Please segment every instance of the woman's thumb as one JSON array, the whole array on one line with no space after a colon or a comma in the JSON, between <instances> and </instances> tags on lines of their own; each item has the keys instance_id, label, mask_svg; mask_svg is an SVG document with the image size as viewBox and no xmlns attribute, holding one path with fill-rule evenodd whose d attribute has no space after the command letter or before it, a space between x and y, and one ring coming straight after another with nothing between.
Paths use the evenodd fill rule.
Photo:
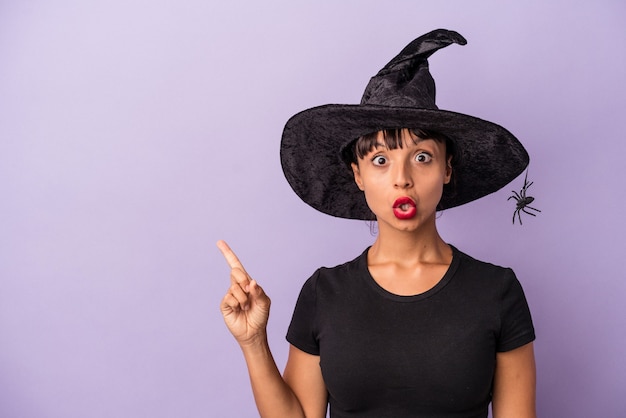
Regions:
<instances>
[{"instance_id":1,"label":"woman's thumb","mask_svg":"<svg viewBox=\"0 0 626 418\"><path fill-rule=\"evenodd\" d=\"M256 302L264 306L269 305L269 299L260 285L254 279L250 281L249 294L254 298Z\"/></svg>"}]
</instances>

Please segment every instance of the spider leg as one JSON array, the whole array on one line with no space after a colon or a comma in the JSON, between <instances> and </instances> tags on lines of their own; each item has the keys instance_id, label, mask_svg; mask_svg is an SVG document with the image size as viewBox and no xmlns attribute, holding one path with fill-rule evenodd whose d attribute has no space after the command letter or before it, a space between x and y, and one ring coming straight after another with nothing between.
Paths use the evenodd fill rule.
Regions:
<instances>
[{"instance_id":1,"label":"spider leg","mask_svg":"<svg viewBox=\"0 0 626 418\"><path fill-rule=\"evenodd\" d=\"M511 196L511 198L514 197L517 199L515 200L520 200L521 198L521 196L515 191L511 191L513 192L515 196Z\"/></svg>"},{"instance_id":2,"label":"spider leg","mask_svg":"<svg viewBox=\"0 0 626 418\"><path fill-rule=\"evenodd\" d=\"M526 185L520 192L520 196L525 199L527 197L526 193L527 189Z\"/></svg>"},{"instance_id":3,"label":"spider leg","mask_svg":"<svg viewBox=\"0 0 626 418\"><path fill-rule=\"evenodd\" d=\"M522 209L518 209L517 212L516 210L520 224L521 225L523 225L521 217L521 215L520 210Z\"/></svg>"},{"instance_id":4,"label":"spider leg","mask_svg":"<svg viewBox=\"0 0 626 418\"><path fill-rule=\"evenodd\" d=\"M533 216L537 216L534 213L530 212L529 212L525 210L527 208L521 208L522 211L527 214Z\"/></svg>"},{"instance_id":5,"label":"spider leg","mask_svg":"<svg viewBox=\"0 0 626 418\"><path fill-rule=\"evenodd\" d=\"M528 209L529 209L539 212L541 212L541 210L528 206L525 207Z\"/></svg>"}]
</instances>

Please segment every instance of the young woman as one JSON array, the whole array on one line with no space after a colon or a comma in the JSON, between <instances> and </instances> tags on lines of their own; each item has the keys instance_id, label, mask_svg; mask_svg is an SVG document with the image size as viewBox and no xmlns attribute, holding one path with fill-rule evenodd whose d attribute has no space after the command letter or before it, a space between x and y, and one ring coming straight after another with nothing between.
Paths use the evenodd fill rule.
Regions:
<instances>
[{"instance_id":1,"label":"young woman","mask_svg":"<svg viewBox=\"0 0 626 418\"><path fill-rule=\"evenodd\" d=\"M232 250L222 240L217 244L231 268L231 285L220 306L227 326L239 343L247 363L256 403L262 417L325 417L329 404L331 417L487 417L490 402L494 417L535 417L535 369L532 342L535 337L530 313L520 284L511 270L478 261L446 243L436 229L436 210L457 206L498 190L519 175L528 163L528 154L514 136L500 126L473 117L437 109L434 99L434 83L428 69L427 57L451 43L466 44L458 32L436 30L413 41L369 82L360 105L328 105L306 110L292 117L285 127L281 148L283 170L294 191L310 206L334 216L378 221L378 234L374 243L355 259L337 267L320 269L303 285L287 335L291 350L283 376L278 370L270 352L266 332L271 300L248 274Z\"/></svg>"}]
</instances>

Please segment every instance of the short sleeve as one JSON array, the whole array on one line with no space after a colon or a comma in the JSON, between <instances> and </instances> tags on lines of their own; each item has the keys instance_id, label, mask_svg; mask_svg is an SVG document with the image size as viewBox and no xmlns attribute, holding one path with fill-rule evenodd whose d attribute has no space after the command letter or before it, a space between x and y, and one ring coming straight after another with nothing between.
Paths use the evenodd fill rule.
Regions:
<instances>
[{"instance_id":1,"label":"short sleeve","mask_svg":"<svg viewBox=\"0 0 626 418\"><path fill-rule=\"evenodd\" d=\"M306 281L302 288L295 307L291 322L289 326L286 338L289 343L303 351L313 355L319 355L320 352L316 329L317 308L316 287L319 271L317 271L313 276Z\"/></svg>"},{"instance_id":2,"label":"short sleeve","mask_svg":"<svg viewBox=\"0 0 626 418\"><path fill-rule=\"evenodd\" d=\"M499 352L509 351L522 346L535 340L535 334L530 311L524 292L520 283L511 269L507 269L503 282L500 315L500 319L501 327L496 349Z\"/></svg>"}]
</instances>

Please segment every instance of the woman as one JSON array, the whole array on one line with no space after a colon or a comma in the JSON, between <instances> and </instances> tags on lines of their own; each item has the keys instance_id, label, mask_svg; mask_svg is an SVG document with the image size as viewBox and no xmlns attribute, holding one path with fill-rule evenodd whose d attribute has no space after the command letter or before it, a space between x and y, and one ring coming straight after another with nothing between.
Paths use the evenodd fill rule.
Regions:
<instances>
[{"instance_id":1,"label":"woman","mask_svg":"<svg viewBox=\"0 0 626 418\"><path fill-rule=\"evenodd\" d=\"M437 50L452 43L466 44L459 33L438 29L411 42L369 82L360 105L328 105L302 111L287 122L281 146L282 169L295 192L310 206L334 216L378 221L378 234L375 242L356 259L335 268L321 268L303 285L287 336L291 348L283 377L273 361L266 335L270 301L259 285L249 276L231 249L222 240L217 244L231 267L231 287L220 304L225 321L244 352L257 406L262 417L324 417L329 404L332 417L486 417L490 401L494 417L535 417L535 370L533 349L534 329L523 291L512 270L477 261L447 243L437 234L436 210L457 206L496 191L518 176L528 164L528 155L517 139L502 127L473 117L436 108L433 82L426 59Z\"/></svg>"}]
</instances>

